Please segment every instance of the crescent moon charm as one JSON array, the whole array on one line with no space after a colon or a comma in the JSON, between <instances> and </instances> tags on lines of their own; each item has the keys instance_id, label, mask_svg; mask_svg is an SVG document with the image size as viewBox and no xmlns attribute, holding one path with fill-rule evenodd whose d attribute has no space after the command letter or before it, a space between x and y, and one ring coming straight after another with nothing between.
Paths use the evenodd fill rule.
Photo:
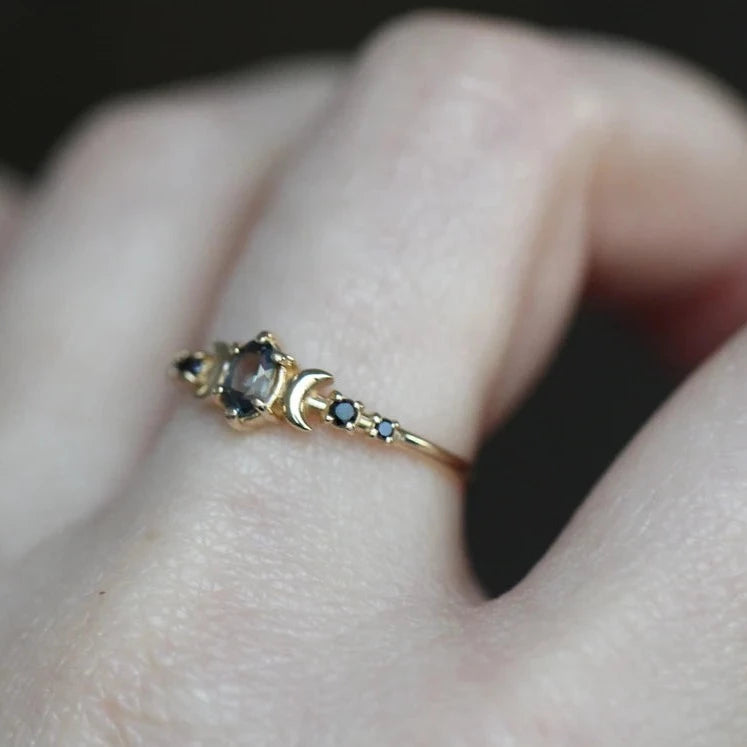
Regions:
<instances>
[{"instance_id":1,"label":"crescent moon charm","mask_svg":"<svg viewBox=\"0 0 747 747\"><path fill-rule=\"evenodd\" d=\"M333 378L328 372L318 369L307 369L299 373L287 386L284 396L284 413L287 420L293 425L302 430L310 431L311 427L305 420L304 410L307 398L312 390L323 382L332 382Z\"/></svg>"}]
</instances>

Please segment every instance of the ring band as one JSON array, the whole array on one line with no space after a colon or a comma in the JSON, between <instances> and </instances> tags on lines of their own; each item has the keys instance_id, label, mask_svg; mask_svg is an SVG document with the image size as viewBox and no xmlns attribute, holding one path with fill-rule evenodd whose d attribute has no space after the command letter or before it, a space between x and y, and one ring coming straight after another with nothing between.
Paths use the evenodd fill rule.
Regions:
<instances>
[{"instance_id":1,"label":"ring band","mask_svg":"<svg viewBox=\"0 0 747 747\"><path fill-rule=\"evenodd\" d=\"M320 369L300 369L294 358L283 352L274 336L268 332L263 332L244 345L215 342L213 353L184 351L177 356L170 367L173 376L193 386L197 398L210 398L223 409L227 422L237 430L246 431L271 418L286 422L300 430L310 431L309 416L315 410L322 421L350 433L363 433L384 445L399 447L424 455L460 472L467 471L468 465L466 461L430 441L403 428L398 421L365 410L361 402L344 396L338 390L326 395L319 390L332 384L332 375Z\"/></svg>"}]
</instances>

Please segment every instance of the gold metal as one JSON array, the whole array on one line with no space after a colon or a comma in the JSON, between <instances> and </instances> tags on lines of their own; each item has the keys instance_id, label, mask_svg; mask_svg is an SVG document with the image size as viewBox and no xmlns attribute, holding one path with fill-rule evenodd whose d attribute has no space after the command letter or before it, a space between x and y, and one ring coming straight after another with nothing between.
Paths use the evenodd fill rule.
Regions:
<instances>
[{"instance_id":1,"label":"gold metal","mask_svg":"<svg viewBox=\"0 0 747 747\"><path fill-rule=\"evenodd\" d=\"M320 369L300 369L295 359L282 351L274 335L265 331L245 345L216 342L212 353L182 351L172 363L171 372L173 376L191 385L197 398L209 398L221 408L228 423L237 430L246 431L269 418L287 423L302 431L313 430L308 418L315 413L317 420L349 433L362 433L385 446L397 447L426 456L459 472L469 469L466 461L430 441L403 428L398 421L367 411L361 402L346 397L336 390L327 395L320 389L333 383L332 374ZM251 381L242 394L242 407L235 406L232 397L232 369L250 345L254 355L265 355L268 363L267 371L260 362L258 372L252 380L262 375L261 394L253 394Z\"/></svg>"}]
</instances>

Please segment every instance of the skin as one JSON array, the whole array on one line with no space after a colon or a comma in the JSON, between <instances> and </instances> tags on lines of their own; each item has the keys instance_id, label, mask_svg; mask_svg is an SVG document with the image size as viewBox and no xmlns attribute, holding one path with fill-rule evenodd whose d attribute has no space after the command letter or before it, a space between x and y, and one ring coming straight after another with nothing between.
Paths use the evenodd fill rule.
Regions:
<instances>
[{"instance_id":1,"label":"skin","mask_svg":"<svg viewBox=\"0 0 747 747\"><path fill-rule=\"evenodd\" d=\"M747 337L738 334L704 364L647 425L600 482L554 547L517 589L492 602L479 597L460 546L460 481L428 464L320 428L308 436L280 426L242 438L161 376L172 351L218 339L244 339L269 326L300 363L334 371L339 388L468 458L539 376L584 290L642 321L668 354L692 361L715 349L744 319L747 236L747 121L741 106L711 80L650 52L486 21L428 15L403 19L378 32L352 63L310 62L107 104L72 132L36 185L2 184L0 326L3 343L0 455L0 732L6 745L620 745L743 746L747 730Z\"/></svg>"}]
</instances>

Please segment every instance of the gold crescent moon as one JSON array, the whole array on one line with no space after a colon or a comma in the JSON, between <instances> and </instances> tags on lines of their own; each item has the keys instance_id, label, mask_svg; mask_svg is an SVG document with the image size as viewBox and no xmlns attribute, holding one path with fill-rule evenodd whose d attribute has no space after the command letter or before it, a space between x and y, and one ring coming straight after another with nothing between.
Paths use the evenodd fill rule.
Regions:
<instances>
[{"instance_id":1,"label":"gold crescent moon","mask_svg":"<svg viewBox=\"0 0 747 747\"><path fill-rule=\"evenodd\" d=\"M284 412L287 419L291 424L303 430L310 431L311 428L306 421L303 413L305 399L310 391L324 381L332 382L333 376L325 371L318 369L308 369L299 373L287 386L284 396Z\"/></svg>"}]
</instances>

